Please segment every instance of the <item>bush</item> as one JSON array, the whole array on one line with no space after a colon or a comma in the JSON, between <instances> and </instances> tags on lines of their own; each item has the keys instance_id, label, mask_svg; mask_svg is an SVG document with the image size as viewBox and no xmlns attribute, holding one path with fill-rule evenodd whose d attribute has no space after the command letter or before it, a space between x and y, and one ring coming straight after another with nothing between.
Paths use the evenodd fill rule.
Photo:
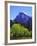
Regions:
<instances>
[{"instance_id":1,"label":"bush","mask_svg":"<svg viewBox=\"0 0 37 46\"><path fill-rule=\"evenodd\" d=\"M31 37L32 36L32 32L29 32L29 30L20 24L13 24L11 29L10 30L10 31L13 36L10 36L15 38L24 37Z\"/></svg>"}]
</instances>

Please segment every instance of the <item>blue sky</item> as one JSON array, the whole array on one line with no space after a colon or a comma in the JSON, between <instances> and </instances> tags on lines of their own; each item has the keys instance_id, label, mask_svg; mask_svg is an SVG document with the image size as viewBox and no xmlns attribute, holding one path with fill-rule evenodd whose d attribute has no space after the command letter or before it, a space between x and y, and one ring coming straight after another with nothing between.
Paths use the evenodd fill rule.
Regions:
<instances>
[{"instance_id":1,"label":"blue sky","mask_svg":"<svg viewBox=\"0 0 37 46\"><path fill-rule=\"evenodd\" d=\"M32 7L26 6L10 6L10 19L13 20L14 20L19 13L20 12L24 12L22 13L29 15L27 16L32 16Z\"/></svg>"}]
</instances>

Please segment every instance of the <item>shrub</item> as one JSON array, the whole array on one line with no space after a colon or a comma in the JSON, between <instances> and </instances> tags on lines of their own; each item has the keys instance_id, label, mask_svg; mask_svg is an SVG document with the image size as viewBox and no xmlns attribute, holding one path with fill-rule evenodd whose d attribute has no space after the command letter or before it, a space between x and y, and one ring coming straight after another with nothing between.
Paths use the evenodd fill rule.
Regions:
<instances>
[{"instance_id":1,"label":"shrub","mask_svg":"<svg viewBox=\"0 0 37 46\"><path fill-rule=\"evenodd\" d=\"M15 38L22 37L31 37L32 36L32 32L29 32L29 30L20 24L13 24L11 30L10 28L10 32L11 32L13 36L11 36Z\"/></svg>"}]
</instances>

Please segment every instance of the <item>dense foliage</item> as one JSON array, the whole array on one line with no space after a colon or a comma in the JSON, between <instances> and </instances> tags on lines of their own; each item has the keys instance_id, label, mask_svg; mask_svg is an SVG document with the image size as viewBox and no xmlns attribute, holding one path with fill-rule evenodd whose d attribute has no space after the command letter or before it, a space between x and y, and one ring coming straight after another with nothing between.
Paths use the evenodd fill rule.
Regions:
<instances>
[{"instance_id":1,"label":"dense foliage","mask_svg":"<svg viewBox=\"0 0 37 46\"><path fill-rule=\"evenodd\" d=\"M10 33L11 40L12 39L19 39L24 38L22 39L27 38L31 38L32 36L32 32L30 31L22 25L20 24L13 24L10 30L11 35Z\"/></svg>"}]
</instances>

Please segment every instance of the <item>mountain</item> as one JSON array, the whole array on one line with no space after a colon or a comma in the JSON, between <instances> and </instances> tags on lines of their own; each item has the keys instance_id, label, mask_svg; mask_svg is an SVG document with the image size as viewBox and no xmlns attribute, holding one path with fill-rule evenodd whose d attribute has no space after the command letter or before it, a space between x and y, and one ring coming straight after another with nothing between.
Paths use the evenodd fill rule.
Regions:
<instances>
[{"instance_id":1,"label":"mountain","mask_svg":"<svg viewBox=\"0 0 37 46\"><path fill-rule=\"evenodd\" d=\"M20 23L31 29L32 29L32 17L29 16L21 12L20 12L16 17L14 21L18 23Z\"/></svg>"}]
</instances>

